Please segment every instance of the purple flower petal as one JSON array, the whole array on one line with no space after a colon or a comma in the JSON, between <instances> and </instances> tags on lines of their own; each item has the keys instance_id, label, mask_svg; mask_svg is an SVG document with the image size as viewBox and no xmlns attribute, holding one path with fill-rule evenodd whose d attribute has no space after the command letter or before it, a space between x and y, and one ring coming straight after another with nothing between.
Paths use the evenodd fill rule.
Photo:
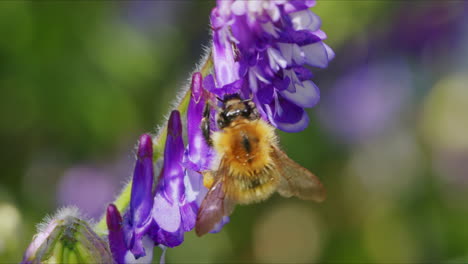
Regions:
<instances>
[{"instance_id":1,"label":"purple flower petal","mask_svg":"<svg viewBox=\"0 0 468 264\"><path fill-rule=\"evenodd\" d=\"M144 134L140 138L137 156L137 159L134 171L129 212L130 213L131 221L136 227L142 226L147 219L152 207L152 188L154 177L152 156L153 158L152 141L151 136Z\"/></svg>"},{"instance_id":2,"label":"purple flower petal","mask_svg":"<svg viewBox=\"0 0 468 264\"><path fill-rule=\"evenodd\" d=\"M302 10L307 9L311 7L315 6L316 2L315 0L291 0L284 4L284 9L286 13L290 13L295 12Z\"/></svg>"},{"instance_id":3,"label":"purple flower petal","mask_svg":"<svg viewBox=\"0 0 468 264\"><path fill-rule=\"evenodd\" d=\"M219 62L214 65L214 68L217 82L220 87L238 80L239 64L236 62L234 52L232 49L231 43L229 37L230 32L224 28L219 30L215 30L213 37L213 48L212 52L213 60Z\"/></svg>"},{"instance_id":4,"label":"purple flower petal","mask_svg":"<svg viewBox=\"0 0 468 264\"><path fill-rule=\"evenodd\" d=\"M326 33L323 31L319 29L317 30L313 32L311 32L322 40L325 40L327 37Z\"/></svg>"},{"instance_id":5,"label":"purple flower petal","mask_svg":"<svg viewBox=\"0 0 468 264\"><path fill-rule=\"evenodd\" d=\"M309 118L306 112L302 109L302 114L300 119L294 123L290 122L282 122L278 121L276 122L277 128L281 130L286 132L293 133L302 131L308 126L309 122Z\"/></svg>"},{"instance_id":6,"label":"purple flower petal","mask_svg":"<svg viewBox=\"0 0 468 264\"><path fill-rule=\"evenodd\" d=\"M210 158L214 155L207 144L201 129L201 123L206 102L202 85L202 78L201 74L197 72L192 76L191 93L191 100L190 100L187 112L187 126L188 144L184 154L183 165L186 168L197 171L208 170L212 159ZM211 74L211 81L213 81Z\"/></svg>"},{"instance_id":7,"label":"purple flower petal","mask_svg":"<svg viewBox=\"0 0 468 264\"><path fill-rule=\"evenodd\" d=\"M270 66L275 72L280 70L281 69L286 68L287 64L287 61L283 57L279 51L273 48L268 48L267 51L268 56L269 60L269 64Z\"/></svg>"},{"instance_id":8,"label":"purple flower petal","mask_svg":"<svg viewBox=\"0 0 468 264\"><path fill-rule=\"evenodd\" d=\"M304 67L300 66L293 68L294 72L300 81L304 81L312 79L314 75L313 74L311 71Z\"/></svg>"},{"instance_id":9,"label":"purple flower petal","mask_svg":"<svg viewBox=\"0 0 468 264\"><path fill-rule=\"evenodd\" d=\"M262 29L264 30L267 36L270 36L276 38L279 36L278 33L278 28L271 22L267 22L262 24L261 25Z\"/></svg>"},{"instance_id":10,"label":"purple flower petal","mask_svg":"<svg viewBox=\"0 0 468 264\"><path fill-rule=\"evenodd\" d=\"M290 78L287 76L285 76L285 77L281 79L279 78L274 79L273 82L274 88L279 91L282 91L288 88L291 82ZM271 101L271 100L267 102L268 103L272 102Z\"/></svg>"},{"instance_id":11,"label":"purple flower petal","mask_svg":"<svg viewBox=\"0 0 468 264\"><path fill-rule=\"evenodd\" d=\"M154 224L154 225L149 231L149 236L150 236L152 240L161 245L167 246L172 248L178 246L183 242L184 238L184 233L182 229L178 229L174 232L170 232L166 231L161 228L156 224Z\"/></svg>"},{"instance_id":12,"label":"purple flower petal","mask_svg":"<svg viewBox=\"0 0 468 264\"><path fill-rule=\"evenodd\" d=\"M287 65L290 66L294 64L299 65L305 64L304 63L304 58L302 54L302 52L299 46L295 43L278 43L278 45L283 56L287 62Z\"/></svg>"},{"instance_id":13,"label":"purple flower petal","mask_svg":"<svg viewBox=\"0 0 468 264\"><path fill-rule=\"evenodd\" d=\"M154 204L152 213L153 221L150 235L155 242L169 247L173 247L182 243L184 236L184 231L188 231L193 227L196 216L193 206L187 201L185 181L186 182L184 170L182 166L182 162L184 147L182 136L182 126L179 112L175 110L171 114L168 123L167 137L165 146L163 167L154 199ZM196 80L197 83L201 80Z\"/></svg>"},{"instance_id":14,"label":"purple flower petal","mask_svg":"<svg viewBox=\"0 0 468 264\"><path fill-rule=\"evenodd\" d=\"M181 217L182 221L182 230L185 232L192 230L195 226L197 216L198 208L196 202L190 202L192 203L187 203L182 206L180 210Z\"/></svg>"},{"instance_id":15,"label":"purple flower petal","mask_svg":"<svg viewBox=\"0 0 468 264\"><path fill-rule=\"evenodd\" d=\"M153 255L153 249L155 245L155 244L151 239L149 236L145 236L141 241L142 245L142 249L143 247L147 255L140 257L135 257L135 256L131 251L127 251L127 252L125 256L125 262L123 263L152 263Z\"/></svg>"},{"instance_id":16,"label":"purple flower petal","mask_svg":"<svg viewBox=\"0 0 468 264\"><path fill-rule=\"evenodd\" d=\"M125 243L124 234L122 228L122 218L117 208L112 204L110 204L107 209L106 216L107 225L109 232L108 234L109 246L113 256L114 260L117 264L125 264L125 256L127 249Z\"/></svg>"},{"instance_id":17,"label":"purple flower petal","mask_svg":"<svg viewBox=\"0 0 468 264\"><path fill-rule=\"evenodd\" d=\"M144 257L146 254L142 241L151 218L151 212L153 204L152 191L154 177L152 157L153 159L152 141L151 136L144 134L140 138L137 156L132 183L132 189L129 209L125 215L124 228L124 232L127 245L136 258Z\"/></svg>"},{"instance_id":18,"label":"purple flower petal","mask_svg":"<svg viewBox=\"0 0 468 264\"><path fill-rule=\"evenodd\" d=\"M288 89L280 92L282 96L292 102L298 106L306 108L315 106L318 102L320 98L320 93L319 89L313 82L309 80L310 81L305 81L300 84L295 84L295 92L291 93Z\"/></svg>"},{"instance_id":19,"label":"purple flower petal","mask_svg":"<svg viewBox=\"0 0 468 264\"><path fill-rule=\"evenodd\" d=\"M169 232L173 232L177 231L180 227L181 221L179 205L177 202L170 202L165 198L161 192L165 190L161 190L161 191L157 193L154 199L153 215L153 219L155 220L159 227Z\"/></svg>"},{"instance_id":20,"label":"purple flower petal","mask_svg":"<svg viewBox=\"0 0 468 264\"><path fill-rule=\"evenodd\" d=\"M328 52L323 43L321 42L318 42L310 44L303 46L301 46L301 48L304 53L305 61L308 65L317 67L321 68L325 68L328 66L329 58Z\"/></svg>"},{"instance_id":21,"label":"purple flower petal","mask_svg":"<svg viewBox=\"0 0 468 264\"><path fill-rule=\"evenodd\" d=\"M187 202L190 202L195 201L198 207L201 203L203 200L208 190L203 184L203 178L201 173L191 170L188 169L185 171L184 184L186 187L186 192L185 197Z\"/></svg>"},{"instance_id":22,"label":"purple flower petal","mask_svg":"<svg viewBox=\"0 0 468 264\"><path fill-rule=\"evenodd\" d=\"M154 204L152 214L154 222L152 229L152 237L154 241L170 247L183 242L183 231L182 234L182 239L180 239L181 225L181 217L179 203L182 201L185 194L184 177L184 171L181 165L184 147L182 139L182 125L179 112L175 110L171 114L168 123L166 145L164 151L164 163L154 199ZM160 234L160 237L154 234Z\"/></svg>"},{"instance_id":23,"label":"purple flower petal","mask_svg":"<svg viewBox=\"0 0 468 264\"><path fill-rule=\"evenodd\" d=\"M203 85L207 91L208 91L213 94L221 97L225 95L226 94L231 94L238 93L242 87L243 85L243 79L240 79L231 83L226 84L222 87L218 87L215 83L214 77L210 74L210 75L206 76L204 80L203 81Z\"/></svg>"},{"instance_id":24,"label":"purple flower petal","mask_svg":"<svg viewBox=\"0 0 468 264\"><path fill-rule=\"evenodd\" d=\"M288 77L290 80L288 87L286 88L289 92L294 93L296 92L296 85L302 85L302 81L301 81L296 73L293 69L287 69L283 71L283 72L287 79Z\"/></svg>"},{"instance_id":25,"label":"purple flower petal","mask_svg":"<svg viewBox=\"0 0 468 264\"><path fill-rule=\"evenodd\" d=\"M322 41L321 40L320 38L311 32L307 30L296 31L292 30L289 30L281 32L280 37L278 40L279 42L290 43L294 43L300 46L302 46L318 42Z\"/></svg>"},{"instance_id":26,"label":"purple flower petal","mask_svg":"<svg viewBox=\"0 0 468 264\"><path fill-rule=\"evenodd\" d=\"M327 53L328 61L330 61L334 59L335 55L334 51L326 44L324 42L323 44L325 48Z\"/></svg>"},{"instance_id":27,"label":"purple flower petal","mask_svg":"<svg viewBox=\"0 0 468 264\"><path fill-rule=\"evenodd\" d=\"M237 16L239 16L244 15L247 11L247 9L246 2L242 1L234 1L232 4L231 9L233 14Z\"/></svg>"},{"instance_id":28,"label":"purple flower petal","mask_svg":"<svg viewBox=\"0 0 468 264\"><path fill-rule=\"evenodd\" d=\"M212 74L208 74L203 80L203 86L207 91L212 92L216 89L216 86L213 75Z\"/></svg>"},{"instance_id":29,"label":"purple flower petal","mask_svg":"<svg viewBox=\"0 0 468 264\"><path fill-rule=\"evenodd\" d=\"M301 131L307 127L309 120L307 114L304 109L298 106L283 98L281 95L277 95L273 103L267 106L267 111L270 122L280 129L286 132L297 132Z\"/></svg>"},{"instance_id":30,"label":"purple flower petal","mask_svg":"<svg viewBox=\"0 0 468 264\"><path fill-rule=\"evenodd\" d=\"M273 99L274 89L273 85L267 85L259 89L259 90L256 94L257 97L259 102L262 104L269 104Z\"/></svg>"},{"instance_id":31,"label":"purple flower petal","mask_svg":"<svg viewBox=\"0 0 468 264\"><path fill-rule=\"evenodd\" d=\"M291 18L292 25L295 31L296 30L306 30L315 31L319 29L321 25L321 21L319 17L311 11L307 9L289 14Z\"/></svg>"},{"instance_id":32,"label":"purple flower petal","mask_svg":"<svg viewBox=\"0 0 468 264\"><path fill-rule=\"evenodd\" d=\"M224 86L220 89L217 89L217 93L214 93L220 95L230 94L234 94L239 92L243 84L243 79L240 79L232 83L228 84Z\"/></svg>"}]
</instances>

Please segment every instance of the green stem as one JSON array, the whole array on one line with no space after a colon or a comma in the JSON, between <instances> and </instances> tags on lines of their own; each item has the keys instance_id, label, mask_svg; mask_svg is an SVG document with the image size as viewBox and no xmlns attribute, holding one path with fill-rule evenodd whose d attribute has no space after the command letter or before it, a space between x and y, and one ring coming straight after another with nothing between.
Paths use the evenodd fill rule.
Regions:
<instances>
[{"instance_id":1,"label":"green stem","mask_svg":"<svg viewBox=\"0 0 468 264\"><path fill-rule=\"evenodd\" d=\"M153 161L155 162L159 160L162 156L164 152L166 137L167 139L167 123L159 132L158 136L153 141ZM132 180L130 180L123 189L118 197L113 202L120 212L124 212L127 208L130 202L132 185ZM188 88L177 109L182 116L186 115L189 103L190 102L191 90ZM213 68L213 63L211 55L206 57L200 70L203 77L204 77L211 73ZM99 235L106 235L107 233L106 215L104 215L100 220L94 227L95 232Z\"/></svg>"}]
</instances>

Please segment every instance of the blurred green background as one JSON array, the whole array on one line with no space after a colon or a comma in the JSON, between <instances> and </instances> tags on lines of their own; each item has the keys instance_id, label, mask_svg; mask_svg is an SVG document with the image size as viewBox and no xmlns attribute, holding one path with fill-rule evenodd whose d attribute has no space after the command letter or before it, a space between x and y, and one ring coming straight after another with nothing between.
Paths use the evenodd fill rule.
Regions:
<instances>
[{"instance_id":1,"label":"blurred green background","mask_svg":"<svg viewBox=\"0 0 468 264\"><path fill-rule=\"evenodd\" d=\"M328 35L328 44L336 51L336 58L326 70L314 70L314 80L321 89L321 103L309 111L312 123L305 131L294 134L280 133L282 146L292 158L318 175L328 190L328 200L319 205L276 195L264 203L239 207L221 233L198 238L191 231L182 246L167 251L167 263L193 262L214 263L227 262L300 263L307 262L349 263L468 262L468 32L468 4L463 1L327 1L320 1L313 9L322 19L322 28ZM215 1L63 1L38 2L0 1L0 171L0 262L13 263L18 262L42 218L64 205L77 204L89 216L98 220L108 202L112 201L132 172L135 144L140 134L153 131L162 121L178 91L186 81L209 41L208 15Z\"/></svg>"}]
</instances>

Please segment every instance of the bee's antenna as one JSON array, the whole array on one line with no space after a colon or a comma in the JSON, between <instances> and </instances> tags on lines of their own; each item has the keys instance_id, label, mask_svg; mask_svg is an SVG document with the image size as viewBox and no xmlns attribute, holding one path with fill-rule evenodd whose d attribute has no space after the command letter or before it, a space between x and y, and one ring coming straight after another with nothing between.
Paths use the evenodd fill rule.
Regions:
<instances>
[{"instance_id":1,"label":"bee's antenna","mask_svg":"<svg viewBox=\"0 0 468 264\"><path fill-rule=\"evenodd\" d=\"M221 102L224 103L226 102L221 98L217 96L216 95L216 99Z\"/></svg>"}]
</instances>

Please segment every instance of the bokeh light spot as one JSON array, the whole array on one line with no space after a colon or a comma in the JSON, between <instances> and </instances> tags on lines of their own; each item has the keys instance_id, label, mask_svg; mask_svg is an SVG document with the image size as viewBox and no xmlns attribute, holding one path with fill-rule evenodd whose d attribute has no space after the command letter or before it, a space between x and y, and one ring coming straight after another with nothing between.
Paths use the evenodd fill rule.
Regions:
<instances>
[{"instance_id":1,"label":"bokeh light spot","mask_svg":"<svg viewBox=\"0 0 468 264\"><path fill-rule=\"evenodd\" d=\"M21 221L21 217L18 209L14 206L8 203L0 203L0 254L8 247L11 242L16 240L16 234L18 230L18 226L20 225Z\"/></svg>"},{"instance_id":2,"label":"bokeh light spot","mask_svg":"<svg viewBox=\"0 0 468 264\"><path fill-rule=\"evenodd\" d=\"M318 259L322 246L321 223L310 207L302 206L291 203L284 204L276 206L259 218L254 228L254 253L256 261L266 263L308 263L316 261Z\"/></svg>"}]
</instances>

